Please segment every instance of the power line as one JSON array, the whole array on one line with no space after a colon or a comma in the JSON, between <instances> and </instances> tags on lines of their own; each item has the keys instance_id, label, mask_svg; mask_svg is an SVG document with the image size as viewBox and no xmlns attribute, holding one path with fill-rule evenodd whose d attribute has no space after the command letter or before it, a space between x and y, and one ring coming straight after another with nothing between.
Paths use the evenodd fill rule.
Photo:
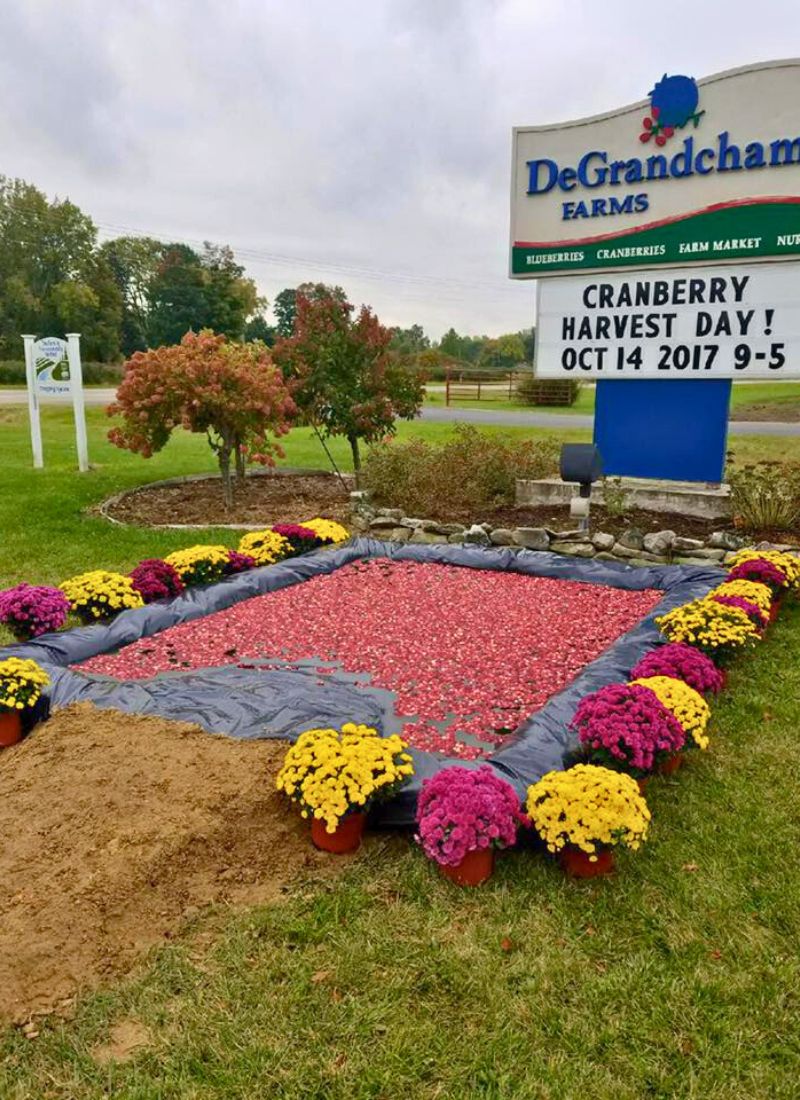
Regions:
<instances>
[{"instance_id":1,"label":"power line","mask_svg":"<svg viewBox=\"0 0 800 1100\"><path fill-rule=\"evenodd\" d=\"M230 246L237 256L252 263L273 266L305 267L321 272L347 276L368 281L383 281L399 283L403 288L436 290L439 299L463 302L463 297L448 297L442 292L445 287L452 291L476 291L485 296L488 290L499 300L507 295L494 283L462 280L453 277L384 271L379 269L314 260L302 257L284 255L246 246ZM121 234L142 237L149 237L168 243L174 242L200 247L207 241L177 235L141 230L121 224L97 222L98 228L105 234L111 237ZM430 301L429 297L416 300ZM414 295L405 295L410 298Z\"/></svg>"}]
</instances>

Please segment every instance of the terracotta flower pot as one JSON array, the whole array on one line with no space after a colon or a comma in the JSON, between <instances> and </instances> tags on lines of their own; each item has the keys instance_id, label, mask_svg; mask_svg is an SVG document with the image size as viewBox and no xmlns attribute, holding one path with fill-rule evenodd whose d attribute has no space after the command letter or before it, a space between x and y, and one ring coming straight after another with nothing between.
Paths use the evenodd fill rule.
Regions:
<instances>
[{"instance_id":1,"label":"terracotta flower pot","mask_svg":"<svg viewBox=\"0 0 800 1100\"><path fill-rule=\"evenodd\" d=\"M589 854L578 848L568 846L559 851L559 860L565 873L572 877L579 878L589 878L607 875L615 869L615 863L613 849L607 848L598 853L595 862L590 860Z\"/></svg>"},{"instance_id":2,"label":"terracotta flower pot","mask_svg":"<svg viewBox=\"0 0 800 1100\"><path fill-rule=\"evenodd\" d=\"M479 886L492 875L494 867L494 849L490 847L470 851L459 864L453 866L441 864L439 866L441 873L451 881L460 886Z\"/></svg>"},{"instance_id":3,"label":"terracotta flower pot","mask_svg":"<svg viewBox=\"0 0 800 1100\"><path fill-rule=\"evenodd\" d=\"M329 833L323 820L315 818L311 818L311 838L314 845L320 850L340 854L356 850L360 846L366 821L366 813L354 813L348 815L341 820L333 833Z\"/></svg>"},{"instance_id":4,"label":"terracotta flower pot","mask_svg":"<svg viewBox=\"0 0 800 1100\"><path fill-rule=\"evenodd\" d=\"M0 748L8 747L17 743L22 740L22 721L20 711L0 710Z\"/></svg>"},{"instance_id":5,"label":"terracotta flower pot","mask_svg":"<svg viewBox=\"0 0 800 1100\"><path fill-rule=\"evenodd\" d=\"M672 752L663 758L657 765L657 772L661 775L672 775L683 765L684 761L683 753L679 752Z\"/></svg>"},{"instance_id":6,"label":"terracotta flower pot","mask_svg":"<svg viewBox=\"0 0 800 1100\"><path fill-rule=\"evenodd\" d=\"M637 779L636 781L638 785L641 794L645 794L649 782L650 776L645 776Z\"/></svg>"}]
</instances>

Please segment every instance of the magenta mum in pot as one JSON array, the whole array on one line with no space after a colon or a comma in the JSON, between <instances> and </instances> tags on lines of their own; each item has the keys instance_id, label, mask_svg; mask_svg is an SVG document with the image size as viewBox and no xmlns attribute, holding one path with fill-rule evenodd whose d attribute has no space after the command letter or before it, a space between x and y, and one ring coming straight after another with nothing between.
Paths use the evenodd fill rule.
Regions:
<instances>
[{"instance_id":1,"label":"magenta mum in pot","mask_svg":"<svg viewBox=\"0 0 800 1100\"><path fill-rule=\"evenodd\" d=\"M0 592L0 621L7 626L17 639L21 641L60 629L66 621L70 608L69 600L60 589L47 586L35 586L27 584L20 584L12 588Z\"/></svg>"},{"instance_id":2,"label":"magenta mum in pot","mask_svg":"<svg viewBox=\"0 0 800 1100\"><path fill-rule=\"evenodd\" d=\"M519 798L511 785L498 777L490 767L485 765L476 769L456 765L444 769L431 778L424 781L418 800L417 820L418 830L417 838L426 855L437 864L444 875L460 885L478 885L492 874L495 849L513 846L521 818Z\"/></svg>"}]
</instances>

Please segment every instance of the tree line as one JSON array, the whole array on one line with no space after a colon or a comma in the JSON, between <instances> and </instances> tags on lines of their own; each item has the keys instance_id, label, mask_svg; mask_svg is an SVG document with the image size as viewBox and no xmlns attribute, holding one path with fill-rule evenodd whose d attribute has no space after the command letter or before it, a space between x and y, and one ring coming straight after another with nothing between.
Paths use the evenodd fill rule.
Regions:
<instances>
[{"instance_id":1,"label":"tree line","mask_svg":"<svg viewBox=\"0 0 800 1100\"><path fill-rule=\"evenodd\" d=\"M311 301L326 296L346 302L344 289L311 282L282 290L269 305L230 248L206 243L199 251L182 242L165 242L147 237L123 236L100 243L93 219L68 199L50 199L30 182L0 176L0 360L21 358L20 334L61 335L69 331L81 332L84 359L113 364L141 350L178 344L187 332L208 329L238 342L260 340L270 347L294 333L299 295ZM508 369L532 358L532 331L505 334L498 337L458 335L452 327L439 342L431 342L420 325L391 329L391 350L419 360L429 372L453 362L493 369Z\"/></svg>"}]
</instances>

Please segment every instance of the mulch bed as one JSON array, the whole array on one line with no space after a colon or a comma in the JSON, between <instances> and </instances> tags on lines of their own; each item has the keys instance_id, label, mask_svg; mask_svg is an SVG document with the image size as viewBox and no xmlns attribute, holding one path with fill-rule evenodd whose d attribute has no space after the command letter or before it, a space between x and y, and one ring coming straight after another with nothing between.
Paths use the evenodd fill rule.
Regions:
<instances>
[{"instance_id":1,"label":"mulch bed","mask_svg":"<svg viewBox=\"0 0 800 1100\"><path fill-rule=\"evenodd\" d=\"M271 526L276 523L298 522L320 516L347 524L349 516L349 478L347 490L334 474L266 474L246 478L243 487L237 487L233 509L226 510L222 497L220 478L197 479L176 485L144 487L106 509L110 517L125 523L146 526L166 524L190 524L195 525L234 524Z\"/></svg>"},{"instance_id":2,"label":"mulch bed","mask_svg":"<svg viewBox=\"0 0 800 1100\"><path fill-rule=\"evenodd\" d=\"M263 595L134 643L113 654L100 655L79 666L81 670L132 681L186 668L197 669L233 664L247 667L247 661L335 661L348 673L368 673L372 684L395 693L395 711L403 723L402 733L414 747L470 758L485 755L613 642L650 612L662 595L655 590L627 591L593 584L440 565L378 560L355 563L298 585ZM321 677L332 670L321 665L316 669Z\"/></svg>"},{"instance_id":3,"label":"mulch bed","mask_svg":"<svg viewBox=\"0 0 800 1100\"><path fill-rule=\"evenodd\" d=\"M219 524L270 526L275 523L296 522L320 516L348 525L350 520L348 493L355 483L346 477L346 486L333 474L275 474L248 477L237 493L233 510L224 509L219 478L198 479L172 486L144 486L106 509L110 517L125 523L146 526L165 524L212 525ZM575 530L576 524L570 517L568 505L517 508L513 506L480 509L480 514L442 500L422 518L459 523L487 522L496 527L545 527L555 531ZM657 513L633 509L620 516L611 514L602 506L593 503L591 510L591 530L607 532L618 536L632 526L646 533L668 529L680 536L704 539L714 531L735 529L730 521L698 519L675 513ZM765 539L780 543L798 543L798 532L760 531L751 533L754 540Z\"/></svg>"}]
</instances>

